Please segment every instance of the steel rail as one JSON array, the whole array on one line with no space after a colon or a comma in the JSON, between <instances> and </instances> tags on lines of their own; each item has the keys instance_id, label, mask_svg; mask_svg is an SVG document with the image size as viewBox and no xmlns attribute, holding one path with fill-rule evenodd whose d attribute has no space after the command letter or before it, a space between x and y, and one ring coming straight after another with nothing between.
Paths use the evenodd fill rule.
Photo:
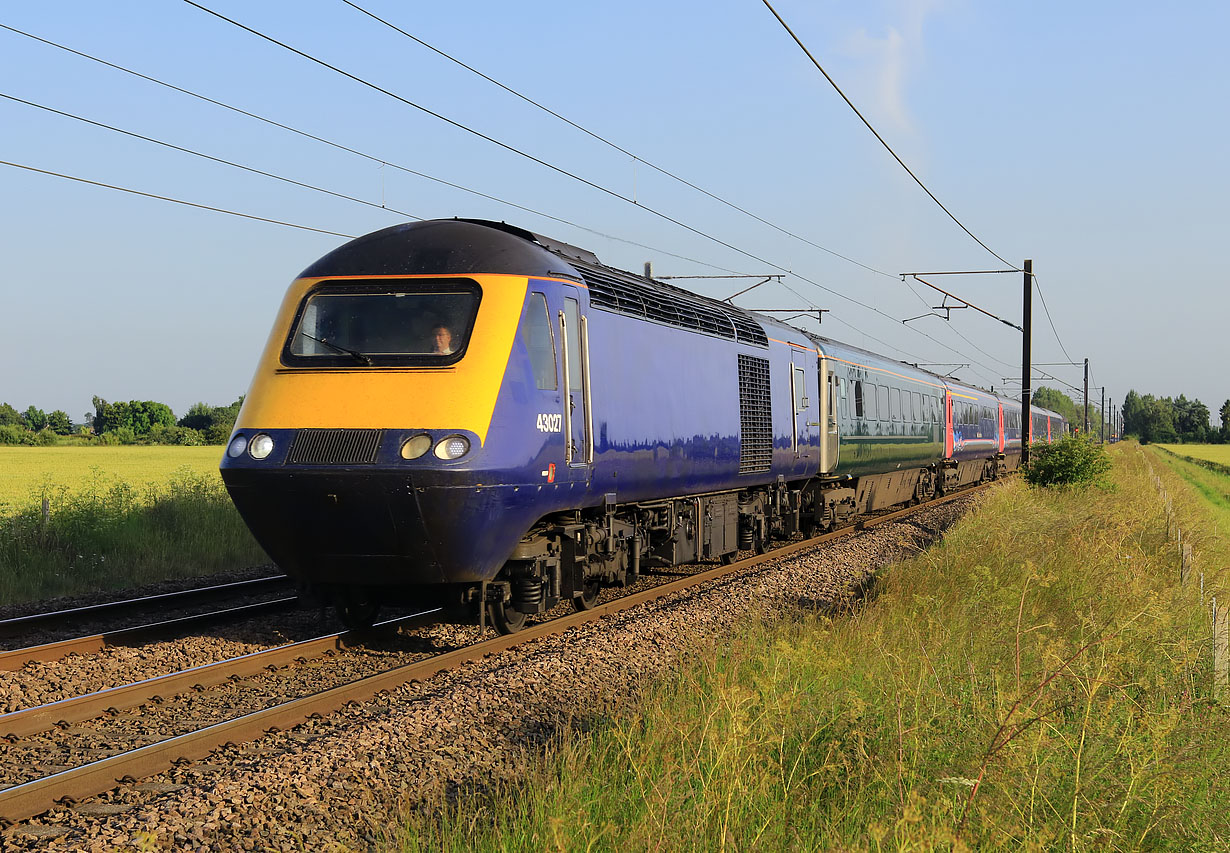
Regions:
<instances>
[{"instance_id":1,"label":"steel rail","mask_svg":"<svg viewBox=\"0 0 1230 853\"><path fill-rule=\"evenodd\" d=\"M251 617L288 608L299 599L295 595L273 600L187 616L118 630L18 649L0 651L0 671L17 671L29 662L52 662L60 660L70 654L90 654L118 644L171 633L196 625Z\"/></svg>"},{"instance_id":2,"label":"steel rail","mask_svg":"<svg viewBox=\"0 0 1230 853\"><path fill-rule=\"evenodd\" d=\"M330 652L344 649L352 641L370 636L372 632L358 633L346 631L291 643L143 680L0 715L0 738L14 739L48 731L54 728L133 708L147 702L181 694L193 689L211 687L236 677L243 678L271 668L322 656ZM417 627L431 623L438 610L432 610L384 621L373 627L373 631Z\"/></svg>"},{"instance_id":3,"label":"steel rail","mask_svg":"<svg viewBox=\"0 0 1230 853\"><path fill-rule=\"evenodd\" d=\"M285 574L136 598L114 601L16 617L0 620L0 637L10 637L34 627L42 627L48 624L61 624L75 619L92 617L101 614L109 617L117 613L139 610L151 606L161 606L210 602L240 592L255 592L267 587L283 586L290 581Z\"/></svg>"},{"instance_id":4,"label":"steel rail","mask_svg":"<svg viewBox=\"0 0 1230 853\"><path fill-rule=\"evenodd\" d=\"M291 727L315 716L329 714L350 703L369 700L376 695L486 657L662 598L898 519L967 496L996 483L972 487L919 505L867 519L860 523L725 566L718 567L521 630L514 634L501 636L255 712L153 744L14 786L0 791L0 819L10 823L44 813L58 804L70 803L101 794L130 779L144 778L167 770L180 762L200 759L223 745L244 742Z\"/></svg>"}]
</instances>

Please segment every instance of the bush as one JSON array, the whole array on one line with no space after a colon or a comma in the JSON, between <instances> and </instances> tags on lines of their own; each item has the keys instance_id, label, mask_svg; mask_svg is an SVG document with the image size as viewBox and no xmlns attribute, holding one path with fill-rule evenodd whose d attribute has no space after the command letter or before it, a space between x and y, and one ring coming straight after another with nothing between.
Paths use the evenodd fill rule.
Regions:
<instances>
[{"instance_id":1,"label":"bush","mask_svg":"<svg viewBox=\"0 0 1230 853\"><path fill-rule=\"evenodd\" d=\"M34 438L32 433L20 426L6 424L0 426L0 445L33 445Z\"/></svg>"},{"instance_id":2,"label":"bush","mask_svg":"<svg viewBox=\"0 0 1230 853\"><path fill-rule=\"evenodd\" d=\"M1112 466L1104 446L1093 442L1090 437L1070 434L1053 443L1030 445L1030 461L1023 469L1023 476L1030 485L1043 487L1088 485L1099 482Z\"/></svg>"}]
</instances>

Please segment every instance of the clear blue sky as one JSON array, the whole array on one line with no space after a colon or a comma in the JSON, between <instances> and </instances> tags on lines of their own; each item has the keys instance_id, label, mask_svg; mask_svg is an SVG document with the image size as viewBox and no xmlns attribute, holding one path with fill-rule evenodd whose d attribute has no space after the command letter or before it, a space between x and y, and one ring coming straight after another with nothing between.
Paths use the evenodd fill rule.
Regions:
<instances>
[{"instance_id":1,"label":"clear blue sky","mask_svg":"<svg viewBox=\"0 0 1230 853\"><path fill-rule=\"evenodd\" d=\"M593 181L798 275L739 299L746 308L823 306L825 334L911 361L971 364L956 375L986 387L1020 373L1020 334L967 310L901 325L940 301L917 284L912 292L895 274L913 270L990 269L1001 265L958 228L893 161L758 0L410 4L369 0L359 4L634 153L802 237L889 275L867 271L725 207L546 115L337 0L253 3L212 0L203 4L479 131ZM1222 3L809 2L776 0L776 7L856 105L947 207L990 247L1016 265L1031 257L1066 356L1035 298L1035 362L1091 359L1094 382L1118 403L1127 391L1198 397L1214 412L1230 394L1225 368L1228 294L1220 255L1228 229L1227 109L1229 5ZM651 259L658 274L772 273L775 269L441 122L183 3L69 2L5 5L0 22L370 154L651 249L616 240L381 166L0 29L0 92L400 211L384 210L304 189L0 99L0 160L354 236L416 216L498 218L594 250L605 263L636 270ZM180 415L197 400L223 405L245 391L283 291L295 274L343 239L142 198L0 165L0 231L7 268L3 279L0 400L83 416L93 397L164 400ZM1019 322L1021 276L1005 275L936 281L978 305ZM693 287L719 298L739 289L738 283L711 280ZM818 289L801 276L875 308L881 315ZM1080 368L1044 368L1079 386Z\"/></svg>"}]
</instances>

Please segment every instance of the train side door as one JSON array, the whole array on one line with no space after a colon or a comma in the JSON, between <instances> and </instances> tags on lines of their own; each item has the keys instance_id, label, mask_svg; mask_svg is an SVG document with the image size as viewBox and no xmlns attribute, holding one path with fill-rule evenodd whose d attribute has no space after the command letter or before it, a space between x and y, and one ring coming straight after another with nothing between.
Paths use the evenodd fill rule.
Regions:
<instances>
[{"instance_id":1,"label":"train side door","mask_svg":"<svg viewBox=\"0 0 1230 853\"><path fill-rule=\"evenodd\" d=\"M839 402L840 386L838 377L828 366L827 360L820 358L818 364L818 375L821 393L820 398L821 459L819 473L830 473L835 469L839 455L840 432L839 427Z\"/></svg>"},{"instance_id":2,"label":"train side door","mask_svg":"<svg viewBox=\"0 0 1230 853\"><path fill-rule=\"evenodd\" d=\"M808 459L812 457L813 435L813 426L816 422L809 417L809 411L813 402L808 392L806 364L812 354L804 350L792 350L791 371L791 391L793 403L793 446L795 459Z\"/></svg>"},{"instance_id":3,"label":"train side door","mask_svg":"<svg viewBox=\"0 0 1230 853\"><path fill-rule=\"evenodd\" d=\"M565 437L565 461L568 468L589 470L593 457L592 410L591 399L587 316L581 307L576 287L563 286L563 308L558 313L563 369L563 430Z\"/></svg>"}]
</instances>

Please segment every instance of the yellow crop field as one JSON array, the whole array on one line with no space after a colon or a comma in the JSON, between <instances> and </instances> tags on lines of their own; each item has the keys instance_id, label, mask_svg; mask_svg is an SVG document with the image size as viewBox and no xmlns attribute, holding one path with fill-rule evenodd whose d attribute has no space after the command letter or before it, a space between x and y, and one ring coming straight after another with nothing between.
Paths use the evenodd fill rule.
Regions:
<instances>
[{"instance_id":1,"label":"yellow crop field","mask_svg":"<svg viewBox=\"0 0 1230 853\"><path fill-rule=\"evenodd\" d=\"M1223 465L1230 466L1230 444L1219 445L1197 444L1161 444L1157 446L1177 455L1214 462Z\"/></svg>"},{"instance_id":2,"label":"yellow crop field","mask_svg":"<svg viewBox=\"0 0 1230 853\"><path fill-rule=\"evenodd\" d=\"M220 446L54 446L50 447L0 447L0 517L41 500L44 493L53 493L64 489L74 493L95 484L104 489L117 482L124 482L136 488L151 484L160 485L172 479L175 472L186 469L196 475L207 475L220 481L217 471L224 449Z\"/></svg>"}]
</instances>

